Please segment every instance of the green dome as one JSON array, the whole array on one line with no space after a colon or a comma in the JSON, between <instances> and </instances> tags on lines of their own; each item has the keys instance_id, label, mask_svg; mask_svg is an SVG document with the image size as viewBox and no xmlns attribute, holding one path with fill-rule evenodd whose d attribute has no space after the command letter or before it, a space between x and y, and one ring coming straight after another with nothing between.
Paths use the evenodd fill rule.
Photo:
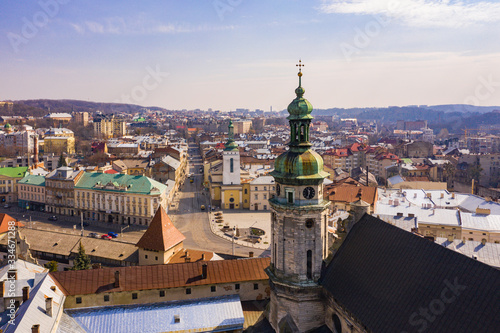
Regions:
<instances>
[{"instance_id":1,"label":"green dome","mask_svg":"<svg viewBox=\"0 0 500 333\"><path fill-rule=\"evenodd\" d=\"M295 91L297 97L290 103L288 107L288 111L290 115L287 119L314 119L311 115L313 108L309 101L302 97L305 91L300 85Z\"/></svg>"},{"instance_id":2,"label":"green dome","mask_svg":"<svg viewBox=\"0 0 500 333\"><path fill-rule=\"evenodd\" d=\"M277 182L283 184L296 185L301 184L306 185L319 184L329 175L323 169L323 158L313 150L309 149L304 152L295 152L290 150L280 155L275 162L275 170L270 174L275 177Z\"/></svg>"},{"instance_id":3,"label":"green dome","mask_svg":"<svg viewBox=\"0 0 500 333\"><path fill-rule=\"evenodd\" d=\"M4 128L7 129L9 129L13 127L8 123L6 124L5 124Z\"/></svg>"}]
</instances>

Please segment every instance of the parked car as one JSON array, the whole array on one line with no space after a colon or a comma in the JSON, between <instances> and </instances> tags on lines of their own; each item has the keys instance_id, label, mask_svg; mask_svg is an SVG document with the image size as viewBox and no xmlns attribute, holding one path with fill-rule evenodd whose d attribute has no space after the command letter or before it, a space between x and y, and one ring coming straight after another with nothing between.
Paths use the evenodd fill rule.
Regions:
<instances>
[{"instance_id":1,"label":"parked car","mask_svg":"<svg viewBox=\"0 0 500 333\"><path fill-rule=\"evenodd\" d=\"M193 183L195 181L192 179L190 179L190 183Z\"/></svg>"},{"instance_id":2,"label":"parked car","mask_svg":"<svg viewBox=\"0 0 500 333\"><path fill-rule=\"evenodd\" d=\"M93 233L89 233L88 236L89 237L94 238L98 238L100 237L98 233L92 232Z\"/></svg>"},{"instance_id":3,"label":"parked car","mask_svg":"<svg viewBox=\"0 0 500 333\"><path fill-rule=\"evenodd\" d=\"M118 236L118 234L114 232L108 232L108 235L112 237L113 238L117 238Z\"/></svg>"},{"instance_id":4,"label":"parked car","mask_svg":"<svg viewBox=\"0 0 500 333\"><path fill-rule=\"evenodd\" d=\"M2 207L6 208L10 208L9 204L4 204L4 206Z\"/></svg>"},{"instance_id":5,"label":"parked car","mask_svg":"<svg viewBox=\"0 0 500 333\"><path fill-rule=\"evenodd\" d=\"M101 236L102 239L106 239L110 240L113 238L107 234L104 234L102 235Z\"/></svg>"},{"instance_id":6,"label":"parked car","mask_svg":"<svg viewBox=\"0 0 500 333\"><path fill-rule=\"evenodd\" d=\"M205 205L201 205L200 209L201 207L201 210L205 210Z\"/></svg>"},{"instance_id":7,"label":"parked car","mask_svg":"<svg viewBox=\"0 0 500 333\"><path fill-rule=\"evenodd\" d=\"M57 221L58 220L57 216L53 216L55 215L51 216L47 219L50 221Z\"/></svg>"}]
</instances>

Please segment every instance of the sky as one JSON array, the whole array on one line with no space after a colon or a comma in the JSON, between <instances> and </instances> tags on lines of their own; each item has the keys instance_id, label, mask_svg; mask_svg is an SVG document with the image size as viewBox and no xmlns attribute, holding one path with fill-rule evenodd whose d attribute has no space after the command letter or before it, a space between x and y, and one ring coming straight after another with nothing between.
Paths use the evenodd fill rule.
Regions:
<instances>
[{"instance_id":1,"label":"sky","mask_svg":"<svg viewBox=\"0 0 500 333\"><path fill-rule=\"evenodd\" d=\"M107 0L45 0L35 1L1 0L0 8L0 100L39 99L76 99L99 102L115 102L164 107L171 110L196 109L229 111L241 108L279 111L285 109L294 97L294 90L298 84L296 64L300 58L304 64L302 82L307 98L316 109L334 108L453 104L468 104L485 106L500 105L500 1L406 0L168 0L149 1Z\"/></svg>"}]
</instances>

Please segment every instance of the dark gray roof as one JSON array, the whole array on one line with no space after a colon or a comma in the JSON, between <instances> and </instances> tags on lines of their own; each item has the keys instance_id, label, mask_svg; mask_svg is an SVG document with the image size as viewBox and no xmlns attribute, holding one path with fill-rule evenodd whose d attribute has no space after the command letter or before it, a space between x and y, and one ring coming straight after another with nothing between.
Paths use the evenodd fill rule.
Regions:
<instances>
[{"instance_id":1,"label":"dark gray roof","mask_svg":"<svg viewBox=\"0 0 500 333\"><path fill-rule=\"evenodd\" d=\"M321 283L340 305L344 307L371 332L416 332L420 329L429 332L498 332L500 325L500 271L413 234L400 229L367 214L355 225L325 271ZM419 311L429 311L428 320Z\"/></svg>"}]
</instances>

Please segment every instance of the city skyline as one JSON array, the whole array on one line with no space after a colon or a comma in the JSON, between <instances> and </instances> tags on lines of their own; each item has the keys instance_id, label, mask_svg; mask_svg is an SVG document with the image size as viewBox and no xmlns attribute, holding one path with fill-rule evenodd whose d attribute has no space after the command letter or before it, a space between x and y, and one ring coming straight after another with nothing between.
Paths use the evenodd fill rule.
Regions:
<instances>
[{"instance_id":1,"label":"city skyline","mask_svg":"<svg viewBox=\"0 0 500 333\"><path fill-rule=\"evenodd\" d=\"M68 0L47 0L28 4L6 1L0 14L1 23L0 62L4 65L0 99L12 100L45 98L54 99L77 99L101 102L118 102L177 109L218 109L226 111L238 108L283 110L293 97L289 93L297 86L295 65L300 58L305 63L303 83L307 97L315 108L350 107L368 107L423 104L470 104L482 106L500 105L500 49L496 41L500 28L500 3L490 1L386 1L382 0L330 1L289 1L257 2L218 0L200 3L192 1L149 1L145 4L111 1L104 3L89 0L84 6Z\"/></svg>"}]
</instances>

